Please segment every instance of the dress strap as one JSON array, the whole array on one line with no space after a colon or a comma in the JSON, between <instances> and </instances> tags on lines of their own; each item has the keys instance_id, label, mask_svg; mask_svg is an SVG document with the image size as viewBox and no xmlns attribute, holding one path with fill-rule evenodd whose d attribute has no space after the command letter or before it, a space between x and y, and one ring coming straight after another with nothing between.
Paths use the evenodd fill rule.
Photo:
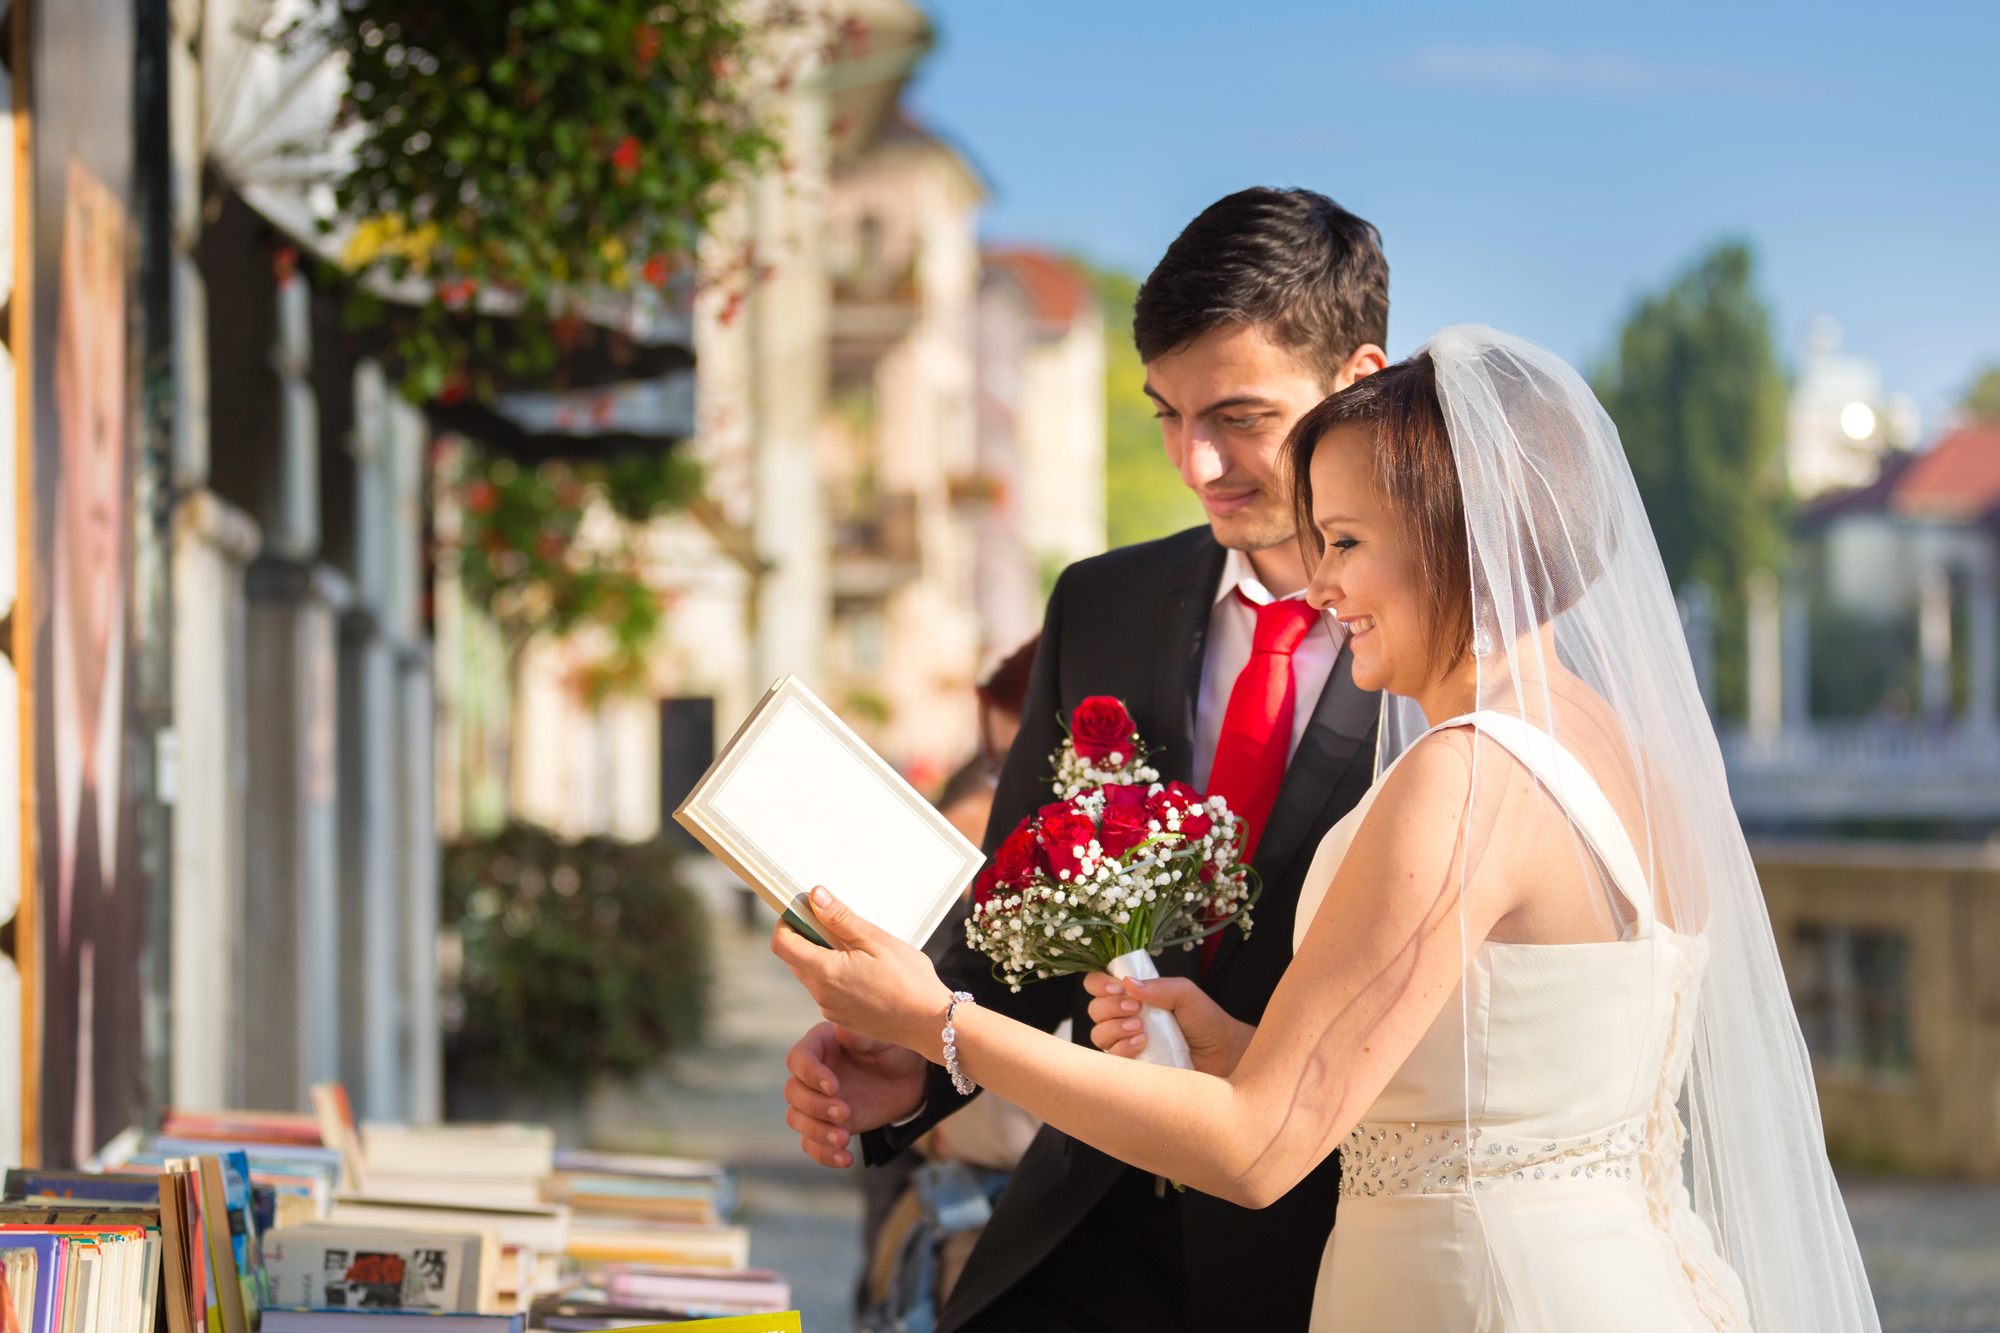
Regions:
<instances>
[{"instance_id":1,"label":"dress strap","mask_svg":"<svg viewBox=\"0 0 2000 1333\"><path fill-rule=\"evenodd\" d=\"M1469 724L1502 746L1528 769L1557 802L1599 858L1621 895L1631 904L1638 918L1634 939L1652 935L1655 918L1653 895L1632 839L1599 783L1576 757L1549 734L1518 717L1490 710L1481 710L1440 722L1431 732Z\"/></svg>"}]
</instances>

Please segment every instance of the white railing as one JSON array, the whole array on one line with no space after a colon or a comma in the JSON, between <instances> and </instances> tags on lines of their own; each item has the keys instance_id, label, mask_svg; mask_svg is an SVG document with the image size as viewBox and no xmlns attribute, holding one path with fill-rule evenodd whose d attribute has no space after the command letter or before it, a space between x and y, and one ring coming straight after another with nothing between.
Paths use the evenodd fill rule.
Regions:
<instances>
[{"instance_id":1,"label":"white railing","mask_svg":"<svg viewBox=\"0 0 2000 1333\"><path fill-rule=\"evenodd\" d=\"M1734 804L1745 818L1855 819L1868 818L1960 820L2000 818L2000 730L1906 724L1824 722L1785 730L1772 737L1754 737L1739 729L1724 729L1719 735Z\"/></svg>"}]
</instances>

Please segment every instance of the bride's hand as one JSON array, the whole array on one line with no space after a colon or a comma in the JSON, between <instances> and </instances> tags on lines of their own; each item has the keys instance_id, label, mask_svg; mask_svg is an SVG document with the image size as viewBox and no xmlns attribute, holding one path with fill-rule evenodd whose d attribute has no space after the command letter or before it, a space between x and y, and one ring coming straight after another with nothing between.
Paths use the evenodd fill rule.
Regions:
<instances>
[{"instance_id":1,"label":"bride's hand","mask_svg":"<svg viewBox=\"0 0 2000 1333\"><path fill-rule=\"evenodd\" d=\"M1126 1058L1136 1058L1146 1044L1139 1017L1141 1002L1170 1011L1179 1023L1196 1070L1221 1077L1230 1076L1257 1029L1233 1018L1193 982L1184 978L1158 978L1147 982L1114 978L1104 973L1089 973L1084 985L1092 997L1088 1012L1094 1025L1090 1039L1099 1049Z\"/></svg>"},{"instance_id":2,"label":"bride's hand","mask_svg":"<svg viewBox=\"0 0 2000 1333\"><path fill-rule=\"evenodd\" d=\"M814 997L823 1016L849 1031L919 1052L935 1062L939 1057L942 1023L952 993L938 978L931 960L921 951L866 922L824 888L812 890L812 908L834 948L816 946L781 921L774 930L770 947Z\"/></svg>"}]
</instances>

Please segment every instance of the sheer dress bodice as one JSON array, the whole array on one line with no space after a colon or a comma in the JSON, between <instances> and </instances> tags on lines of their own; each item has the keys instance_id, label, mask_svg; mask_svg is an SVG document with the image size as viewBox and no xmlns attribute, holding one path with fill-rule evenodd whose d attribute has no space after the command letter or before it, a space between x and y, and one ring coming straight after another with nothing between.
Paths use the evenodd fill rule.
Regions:
<instances>
[{"instance_id":1,"label":"sheer dress bodice","mask_svg":"<svg viewBox=\"0 0 2000 1333\"><path fill-rule=\"evenodd\" d=\"M1700 937L1679 934L1658 921L1642 865L1614 808L1581 763L1544 733L1513 716L1482 711L1440 725L1473 727L1524 765L1561 807L1634 918L1623 940L1562 946L1483 942L1469 960L1461 984L1340 1149L1342 1201L1320 1277L1315 1330L1599 1329L1748 1329L1739 1285L1689 1201L1680 1166L1685 1133L1675 1105L1688 1073L1706 946ZM1381 782L1324 839L1302 888L1293 947L1303 940Z\"/></svg>"}]
</instances>

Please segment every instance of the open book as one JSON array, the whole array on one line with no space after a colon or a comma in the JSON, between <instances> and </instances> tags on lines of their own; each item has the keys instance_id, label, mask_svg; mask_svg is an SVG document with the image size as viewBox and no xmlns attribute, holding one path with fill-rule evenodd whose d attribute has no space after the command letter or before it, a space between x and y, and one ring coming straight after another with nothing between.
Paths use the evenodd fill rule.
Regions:
<instances>
[{"instance_id":1,"label":"open book","mask_svg":"<svg viewBox=\"0 0 2000 1333\"><path fill-rule=\"evenodd\" d=\"M756 706L673 817L803 934L821 944L827 943L809 906L810 889L823 885L874 925L920 948L983 863L983 854L794 676L780 679Z\"/></svg>"}]
</instances>

